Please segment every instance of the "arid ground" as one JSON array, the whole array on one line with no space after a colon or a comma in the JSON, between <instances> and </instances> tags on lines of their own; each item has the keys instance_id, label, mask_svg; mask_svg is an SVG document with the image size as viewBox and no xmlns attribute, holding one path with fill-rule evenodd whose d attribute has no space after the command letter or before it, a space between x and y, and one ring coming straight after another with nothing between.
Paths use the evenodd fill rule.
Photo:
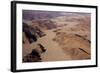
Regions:
<instances>
[{"instance_id":1,"label":"arid ground","mask_svg":"<svg viewBox=\"0 0 100 73\"><path fill-rule=\"evenodd\" d=\"M41 11L27 10L23 10L23 30L24 28L23 35L23 62L39 62L52 61L56 61L79 60L91 59L91 30L90 32L91 24L91 14L89 13L85 13L69 12L65 12L47 11ZM43 49L47 50L45 52L41 52L44 50L41 50L38 46L37 48L37 44L41 44L43 48ZM35 53L31 51L35 49L36 54ZM34 35L36 40L33 39ZM37 56L38 53L39 56ZM26 34L29 33L31 34ZM27 36L30 35L32 36Z\"/></svg>"}]
</instances>

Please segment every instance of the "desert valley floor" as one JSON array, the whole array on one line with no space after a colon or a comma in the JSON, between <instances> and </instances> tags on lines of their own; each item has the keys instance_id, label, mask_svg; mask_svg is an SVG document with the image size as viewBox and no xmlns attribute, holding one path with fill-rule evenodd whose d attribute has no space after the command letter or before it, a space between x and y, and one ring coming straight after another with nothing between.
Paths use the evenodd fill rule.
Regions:
<instances>
[{"instance_id":1,"label":"desert valley floor","mask_svg":"<svg viewBox=\"0 0 100 73\"><path fill-rule=\"evenodd\" d=\"M27 37L26 38L24 33L23 31L23 35L25 43L24 45L23 43L23 57L29 55L27 54L31 53L32 49L35 48L38 43L42 44L45 48L47 50L43 53L41 53L41 59L43 62L52 61L57 61L74 60L81 60L90 59L91 57L91 36L90 38L91 34L89 33L91 33L90 29L91 25L90 27L91 22L90 24L90 18L91 20L90 14L84 14L86 13L81 14L80 12L80 14L76 13L74 15L74 12L72 16L72 14L68 15L60 15L52 18L46 19L30 20L25 20L25 23L29 24L27 25L34 28L35 25L37 25L37 26L45 35L41 37L38 38L36 42L32 42L31 44L29 43ZM50 25L54 24L56 27L52 28L49 29L44 26L45 23L46 25L46 22ZM44 25L43 26L39 26L40 22L42 24L40 25ZM49 23L50 21L54 22L50 24Z\"/></svg>"}]
</instances>

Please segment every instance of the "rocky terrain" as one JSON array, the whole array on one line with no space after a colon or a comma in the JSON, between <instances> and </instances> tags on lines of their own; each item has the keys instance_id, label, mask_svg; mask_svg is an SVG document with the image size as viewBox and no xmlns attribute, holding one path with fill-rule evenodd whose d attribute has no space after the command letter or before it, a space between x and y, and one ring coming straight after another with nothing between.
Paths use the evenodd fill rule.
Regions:
<instances>
[{"instance_id":1,"label":"rocky terrain","mask_svg":"<svg viewBox=\"0 0 100 73\"><path fill-rule=\"evenodd\" d=\"M40 51L40 48L37 48L37 44L41 44L46 50L46 51L42 53L38 52L40 56L40 58L39 58L35 56L35 58L31 57L31 59L35 60L35 62L41 62L37 60L41 58L41 61L45 62L46 61L56 61L73 60L80 60L91 59L91 28L90 30L91 24L91 14L87 13L82 13L64 12L60 12L42 11L38 11L27 10L23 11L23 23L24 23L28 26L23 26L24 29L26 27L25 31L23 31L23 42L24 40L23 47L23 59L27 57L31 53L33 49L39 49ZM27 30L29 34L30 32L31 38L30 36L28 37L26 36L26 32ZM37 40L35 41L34 42L33 35L35 36ZM30 56L28 57L29 58Z\"/></svg>"}]
</instances>

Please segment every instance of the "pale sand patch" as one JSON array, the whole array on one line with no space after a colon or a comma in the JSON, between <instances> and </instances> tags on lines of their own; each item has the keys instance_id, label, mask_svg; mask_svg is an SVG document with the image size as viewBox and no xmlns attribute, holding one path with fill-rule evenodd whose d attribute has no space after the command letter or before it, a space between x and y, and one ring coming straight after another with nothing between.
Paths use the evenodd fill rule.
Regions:
<instances>
[{"instance_id":1,"label":"pale sand patch","mask_svg":"<svg viewBox=\"0 0 100 73\"><path fill-rule=\"evenodd\" d=\"M41 55L42 59L42 61L59 61L63 60L61 61L66 60L70 60L71 59L70 55L66 55L57 42L55 42L52 40L55 36L55 33L50 30L48 30L44 33L48 34L44 37L39 39L38 42L39 43L40 43L44 46L46 46L44 47L48 50L46 52Z\"/></svg>"}]
</instances>

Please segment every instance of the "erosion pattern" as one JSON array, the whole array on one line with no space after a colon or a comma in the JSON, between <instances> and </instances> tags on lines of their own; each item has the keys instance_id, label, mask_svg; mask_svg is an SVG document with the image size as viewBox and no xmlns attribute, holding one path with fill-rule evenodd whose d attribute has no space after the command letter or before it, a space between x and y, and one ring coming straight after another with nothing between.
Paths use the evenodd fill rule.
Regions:
<instances>
[{"instance_id":1,"label":"erosion pattern","mask_svg":"<svg viewBox=\"0 0 100 73\"><path fill-rule=\"evenodd\" d=\"M23 62L39 62L52 61L56 61L73 60L82 60L91 59L91 25L91 14L89 13L81 13L69 12L65 12L47 11L37 11L27 10L23 10L23 25L27 25L22 27L25 28L26 28L24 32L23 30ZM37 46L39 45L36 44L40 44L47 50L44 52L42 52L41 48ZM28 33L32 34L32 36L31 37L27 37L26 31L28 31ZM38 55L31 52L34 50L35 50L36 54L37 52L39 56L37 56ZM36 37L36 38L33 37L33 34ZM37 40L34 40L35 38ZM33 56L34 54L35 56Z\"/></svg>"}]
</instances>

